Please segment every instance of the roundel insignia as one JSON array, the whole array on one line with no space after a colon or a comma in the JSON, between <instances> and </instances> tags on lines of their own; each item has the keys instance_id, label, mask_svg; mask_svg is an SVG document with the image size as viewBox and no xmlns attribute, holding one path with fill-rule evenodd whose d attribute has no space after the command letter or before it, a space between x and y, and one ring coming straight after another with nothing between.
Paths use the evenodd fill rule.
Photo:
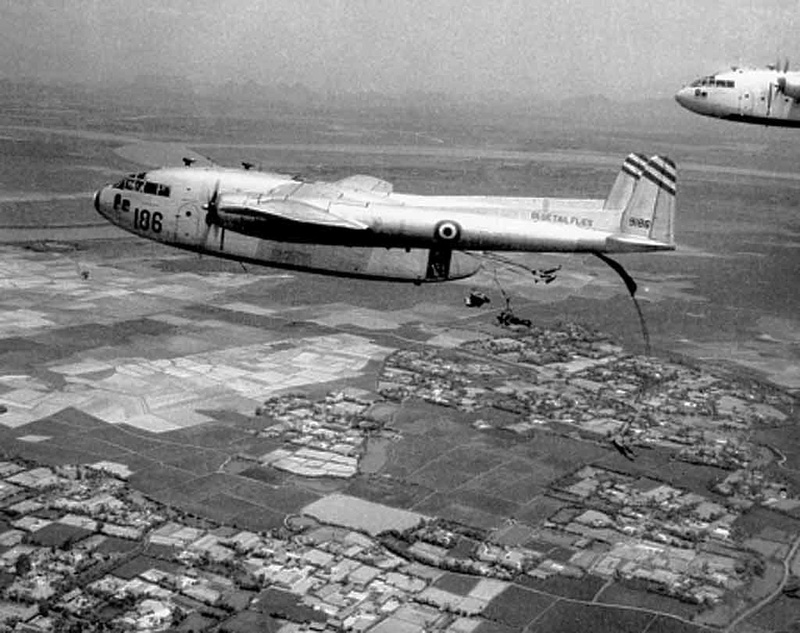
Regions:
<instances>
[{"instance_id":1,"label":"roundel insignia","mask_svg":"<svg viewBox=\"0 0 800 633\"><path fill-rule=\"evenodd\" d=\"M441 242L455 242L459 239L461 231L461 227L453 221L446 220L437 223L434 229L434 240Z\"/></svg>"}]
</instances>

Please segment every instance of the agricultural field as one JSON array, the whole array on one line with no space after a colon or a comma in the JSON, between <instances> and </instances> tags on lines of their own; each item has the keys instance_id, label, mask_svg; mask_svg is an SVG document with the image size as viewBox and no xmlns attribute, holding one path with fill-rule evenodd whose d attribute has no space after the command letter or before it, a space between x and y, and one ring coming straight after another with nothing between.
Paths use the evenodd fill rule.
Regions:
<instances>
[{"instance_id":1,"label":"agricultural field","mask_svg":"<svg viewBox=\"0 0 800 633\"><path fill-rule=\"evenodd\" d=\"M607 604L626 605L652 609L659 612L674 615L689 621L699 610L697 606L666 596L647 591L644 587L638 588L633 586L629 583L617 582L602 590L598 601Z\"/></svg>"},{"instance_id":2,"label":"agricultural field","mask_svg":"<svg viewBox=\"0 0 800 633\"><path fill-rule=\"evenodd\" d=\"M517 630L521 630L527 627L545 613L549 611L555 599L517 586L512 586L507 589L491 602L482 615L488 619L510 627Z\"/></svg>"},{"instance_id":3,"label":"agricultural field","mask_svg":"<svg viewBox=\"0 0 800 633\"><path fill-rule=\"evenodd\" d=\"M611 632L640 633L646 630L652 630L648 626L657 621L658 616L649 613L595 605L560 601L535 621L542 630L558 633L576 631L588 627L597 632Z\"/></svg>"}]
</instances>

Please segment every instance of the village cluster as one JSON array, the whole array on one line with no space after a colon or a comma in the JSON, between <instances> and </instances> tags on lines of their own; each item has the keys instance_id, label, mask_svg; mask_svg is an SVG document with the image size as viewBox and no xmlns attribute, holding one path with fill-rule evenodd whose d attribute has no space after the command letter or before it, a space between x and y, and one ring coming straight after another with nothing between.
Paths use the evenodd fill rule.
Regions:
<instances>
[{"instance_id":1,"label":"village cluster","mask_svg":"<svg viewBox=\"0 0 800 633\"><path fill-rule=\"evenodd\" d=\"M198 631L222 623L236 631L237 624L268 616L285 621L287 632L298 624L341 630L365 630L383 621L390 631L393 622L420 622L440 630L467 631L481 623L453 609L446 612L430 607L424 596L441 571L394 555L373 538L351 530L322 526L270 534L239 530L193 519L146 499L108 471L117 467L114 463L52 468L0 461L0 516L5 526L0 533L0 576L2 583L0 626L9 631L22 622L28 631L77 630L147 630L182 624ZM508 585L488 579L473 591L472 605L485 605Z\"/></svg>"},{"instance_id":2,"label":"village cluster","mask_svg":"<svg viewBox=\"0 0 800 633\"><path fill-rule=\"evenodd\" d=\"M526 546L508 546L495 534L430 518L407 530L372 536L303 519L300 526L261 534L202 521L148 500L125 483L126 469L110 462L53 468L0 461L0 577L2 581L0 620L8 631L21 622L27 631L67 630L70 623L85 630L104 625L118 631L156 629L188 622L197 630L227 622L231 628L269 616L284 621L287 632L300 625L337 630L389 630L404 623L460 633L475 629L486 606L521 575L542 579L557 575L580 578L587 574L610 578L632 578L647 581L659 591L689 601L712 604L749 581L762 562L758 554L735 549L731 529L736 513L701 496L650 481L645 485L630 477L586 466L555 485L553 493L575 503L530 532ZM436 581L447 571L483 578L463 596L438 587ZM570 557L550 555L569 543ZM715 547L697 548L700 541Z\"/></svg>"},{"instance_id":3,"label":"village cluster","mask_svg":"<svg viewBox=\"0 0 800 633\"><path fill-rule=\"evenodd\" d=\"M684 364L653 357L628 355L601 334L572 323L549 328L531 327L522 335L484 339L465 344L461 350L443 352L433 348L398 350L386 360L378 388L383 397L399 400L414 397L470 413L484 413L474 422L477 428L493 429L492 408L517 414L515 420L501 427L523 435L545 427L575 430L588 438L607 439L629 454L638 447L659 446L676 451L682 460L734 469L749 466L756 457L756 448L749 439L752 426L782 424L791 405L789 396L758 383L749 383ZM469 352L478 352L496 359L497 363L477 362Z\"/></svg>"},{"instance_id":4,"label":"village cluster","mask_svg":"<svg viewBox=\"0 0 800 633\"><path fill-rule=\"evenodd\" d=\"M330 477L347 478L355 476L358 471L358 459L362 451L366 431L376 427L361 416L374 399L366 393L354 390L332 392L321 402L316 402L302 395L275 396L267 400L257 411L257 415L267 415L275 422L260 434L266 437L279 437L285 441L282 446L260 457L259 463L305 477Z\"/></svg>"},{"instance_id":5,"label":"village cluster","mask_svg":"<svg viewBox=\"0 0 800 633\"><path fill-rule=\"evenodd\" d=\"M786 543L754 539L744 545L733 524L754 503L789 512L800 506L795 490L761 471L765 456L747 439L754 424L777 424L785 419L783 396L766 388L663 360L625 355L604 337L574 325L553 330L532 328L521 335L475 341L455 350L406 349L387 357L377 389L387 400L417 398L461 410L476 428L521 435L546 427L597 442L613 442L628 458L649 445L669 446L680 459L723 466L729 474L714 485L715 499L659 481L583 464L550 484L547 493L561 508L531 527L510 521L504 529L490 531L419 515L416 525L380 532L328 525L308 516L287 517L284 528L262 534L221 525L154 502L127 486L128 467L117 463L47 467L18 460L0 461L0 630L146 630L177 626L184 630L248 630L270 621L285 630L432 630L467 633L479 627L491 602L522 578L535 582L559 577L641 582L650 590L696 605L715 605L762 573L766 558L778 557ZM258 458L260 465L303 477L345 479L357 476L370 434L399 434L373 411L382 401L372 393L350 389L317 400L299 393L270 397L255 413L271 422L255 433L280 440L280 446ZM477 578L469 590L459 593L439 584L446 573ZM496 427L491 408L514 412L513 421Z\"/></svg>"}]
</instances>

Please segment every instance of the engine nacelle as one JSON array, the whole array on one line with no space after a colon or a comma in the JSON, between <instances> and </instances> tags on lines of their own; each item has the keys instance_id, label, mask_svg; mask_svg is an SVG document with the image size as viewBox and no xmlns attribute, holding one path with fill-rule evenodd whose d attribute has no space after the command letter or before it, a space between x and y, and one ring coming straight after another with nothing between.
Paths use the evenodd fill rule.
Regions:
<instances>
[{"instance_id":1,"label":"engine nacelle","mask_svg":"<svg viewBox=\"0 0 800 633\"><path fill-rule=\"evenodd\" d=\"M794 75L788 76L785 74L778 78L777 83L780 92L786 96L793 99L800 99L800 77Z\"/></svg>"}]
</instances>

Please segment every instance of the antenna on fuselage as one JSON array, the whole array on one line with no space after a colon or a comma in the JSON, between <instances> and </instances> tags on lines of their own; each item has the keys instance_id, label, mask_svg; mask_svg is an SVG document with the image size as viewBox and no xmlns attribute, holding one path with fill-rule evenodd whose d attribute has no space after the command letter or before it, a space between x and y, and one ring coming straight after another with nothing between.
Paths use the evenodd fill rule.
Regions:
<instances>
[{"instance_id":1,"label":"antenna on fuselage","mask_svg":"<svg viewBox=\"0 0 800 633\"><path fill-rule=\"evenodd\" d=\"M187 157L183 157L182 160L185 167L191 167L194 162L195 164L196 160L195 158Z\"/></svg>"}]
</instances>

